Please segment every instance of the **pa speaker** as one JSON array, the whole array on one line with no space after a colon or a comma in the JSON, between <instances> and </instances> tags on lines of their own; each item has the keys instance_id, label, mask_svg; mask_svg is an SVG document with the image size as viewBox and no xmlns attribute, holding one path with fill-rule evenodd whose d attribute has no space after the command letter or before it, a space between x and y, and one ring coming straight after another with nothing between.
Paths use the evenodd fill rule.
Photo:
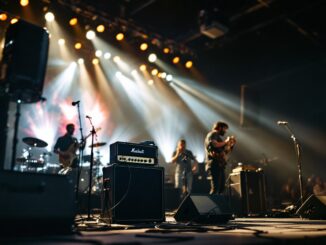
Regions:
<instances>
[{"instance_id":1,"label":"pa speaker","mask_svg":"<svg viewBox=\"0 0 326 245\"><path fill-rule=\"evenodd\" d=\"M164 168L160 167L121 165L117 164L113 164L103 169L103 179L104 189L108 192L105 196L102 208L102 213L109 210L113 223L129 223L152 222L160 222L165 221L164 202L164 195L163 191L164 185Z\"/></svg>"},{"instance_id":2,"label":"pa speaker","mask_svg":"<svg viewBox=\"0 0 326 245\"><path fill-rule=\"evenodd\" d=\"M10 171L0 171L0 234L45 234L70 233L74 222L75 212L75 199L73 183L64 176L32 173L26 173Z\"/></svg>"},{"instance_id":3,"label":"pa speaker","mask_svg":"<svg viewBox=\"0 0 326 245\"><path fill-rule=\"evenodd\" d=\"M187 195L180 205L174 217L176 221L181 222L192 222L208 224L217 223L227 223L232 217L227 201L224 196L212 195L195 195L189 194L191 195Z\"/></svg>"},{"instance_id":4,"label":"pa speaker","mask_svg":"<svg viewBox=\"0 0 326 245\"><path fill-rule=\"evenodd\" d=\"M326 219L326 197L325 195L321 196L311 195L299 208L295 214L299 215L304 218L313 219Z\"/></svg>"},{"instance_id":5,"label":"pa speaker","mask_svg":"<svg viewBox=\"0 0 326 245\"><path fill-rule=\"evenodd\" d=\"M40 100L42 93L48 55L49 39L48 33L44 28L36 26L20 19L18 22L9 26L6 32L5 42L3 52L2 67L7 89L13 100L20 100L27 103Z\"/></svg>"}]
</instances>

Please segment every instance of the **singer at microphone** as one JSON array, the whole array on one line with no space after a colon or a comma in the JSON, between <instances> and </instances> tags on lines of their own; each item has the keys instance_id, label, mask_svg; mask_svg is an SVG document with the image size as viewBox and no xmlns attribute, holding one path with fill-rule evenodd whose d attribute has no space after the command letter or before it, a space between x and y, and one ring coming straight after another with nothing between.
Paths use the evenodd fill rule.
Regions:
<instances>
[{"instance_id":1,"label":"singer at microphone","mask_svg":"<svg viewBox=\"0 0 326 245\"><path fill-rule=\"evenodd\" d=\"M277 124L280 125L287 125L289 123L286 121L277 121Z\"/></svg>"},{"instance_id":2,"label":"singer at microphone","mask_svg":"<svg viewBox=\"0 0 326 245\"><path fill-rule=\"evenodd\" d=\"M72 106L74 106L78 104L79 104L80 101L79 100L77 101L72 102Z\"/></svg>"}]
</instances>

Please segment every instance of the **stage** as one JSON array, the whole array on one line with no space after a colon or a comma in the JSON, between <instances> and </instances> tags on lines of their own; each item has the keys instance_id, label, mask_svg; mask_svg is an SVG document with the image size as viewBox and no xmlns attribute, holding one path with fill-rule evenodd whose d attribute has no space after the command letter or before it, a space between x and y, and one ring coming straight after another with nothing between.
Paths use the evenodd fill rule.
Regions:
<instances>
[{"instance_id":1,"label":"stage","mask_svg":"<svg viewBox=\"0 0 326 245\"><path fill-rule=\"evenodd\" d=\"M298 218L237 218L221 225L207 225L176 223L170 213L166 213L166 222L154 224L145 224L123 225L116 224L108 225L89 225L87 232L81 225L73 234L63 235L46 235L46 234L22 236L13 235L9 237L1 237L0 244L185 244L272 244L277 243L286 244L323 244L326 240L326 220L310 220Z\"/></svg>"}]
</instances>

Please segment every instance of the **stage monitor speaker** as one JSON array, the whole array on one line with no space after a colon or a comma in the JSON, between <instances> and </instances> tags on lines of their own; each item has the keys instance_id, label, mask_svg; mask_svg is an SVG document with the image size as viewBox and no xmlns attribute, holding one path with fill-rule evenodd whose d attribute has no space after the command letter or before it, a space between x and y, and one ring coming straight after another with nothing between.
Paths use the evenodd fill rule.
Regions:
<instances>
[{"instance_id":1,"label":"stage monitor speaker","mask_svg":"<svg viewBox=\"0 0 326 245\"><path fill-rule=\"evenodd\" d=\"M103 169L103 180L106 190L109 192L102 205L102 212L107 209L111 210L112 223L126 223L159 222L165 221L164 200L164 194L163 190L164 186L164 168L160 167L141 166L137 165L134 166L128 165L113 164Z\"/></svg>"},{"instance_id":2,"label":"stage monitor speaker","mask_svg":"<svg viewBox=\"0 0 326 245\"><path fill-rule=\"evenodd\" d=\"M304 218L313 219L326 219L326 195L319 195L321 196L315 195L311 195L299 208L296 213L297 214Z\"/></svg>"},{"instance_id":3,"label":"stage monitor speaker","mask_svg":"<svg viewBox=\"0 0 326 245\"><path fill-rule=\"evenodd\" d=\"M26 173L10 171L0 171L0 235L13 234L46 234L71 233L75 215L75 199L73 183L66 176L31 173Z\"/></svg>"},{"instance_id":4,"label":"stage monitor speaker","mask_svg":"<svg viewBox=\"0 0 326 245\"><path fill-rule=\"evenodd\" d=\"M20 99L22 102L29 103L38 101L41 99L48 56L49 38L49 34L45 29L22 20L19 20L18 22L9 26L6 32L5 42L3 51L2 66L2 70L7 89L13 101Z\"/></svg>"},{"instance_id":5,"label":"stage monitor speaker","mask_svg":"<svg viewBox=\"0 0 326 245\"><path fill-rule=\"evenodd\" d=\"M232 217L227 201L224 196L212 195L195 195L191 194L187 195L180 205L174 217L176 221L181 222L193 222L206 224L210 224L227 223Z\"/></svg>"}]
</instances>

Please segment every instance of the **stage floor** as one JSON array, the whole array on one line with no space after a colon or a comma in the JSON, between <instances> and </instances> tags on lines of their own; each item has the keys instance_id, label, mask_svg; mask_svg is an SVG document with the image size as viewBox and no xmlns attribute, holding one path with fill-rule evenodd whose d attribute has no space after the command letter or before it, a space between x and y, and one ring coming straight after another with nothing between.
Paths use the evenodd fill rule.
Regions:
<instances>
[{"instance_id":1,"label":"stage floor","mask_svg":"<svg viewBox=\"0 0 326 245\"><path fill-rule=\"evenodd\" d=\"M167 215L166 222L158 224L146 224L124 225L113 224L109 226L88 225L87 231L80 228L72 234L68 235L48 235L44 234L27 236L22 237L20 236L0 237L0 244L44 244L48 245L57 244L186 244L273 244L277 243L282 244L326 244L326 220L309 220L297 218L237 218L222 225L201 225L176 223L172 216Z\"/></svg>"}]
</instances>

